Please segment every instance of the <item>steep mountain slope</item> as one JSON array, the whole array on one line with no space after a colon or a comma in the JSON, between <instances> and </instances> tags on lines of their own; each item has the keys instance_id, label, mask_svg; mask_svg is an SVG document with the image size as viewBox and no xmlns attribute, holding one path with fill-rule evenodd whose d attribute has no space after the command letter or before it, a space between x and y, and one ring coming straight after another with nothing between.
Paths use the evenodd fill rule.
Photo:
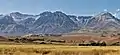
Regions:
<instances>
[{"instance_id":1,"label":"steep mountain slope","mask_svg":"<svg viewBox=\"0 0 120 55\"><path fill-rule=\"evenodd\" d=\"M19 22L24 24L20 24L17 22L19 21L13 20L18 18L13 18L13 16L9 15L1 15L0 18L0 32L3 33L12 33L10 34L15 33L19 33L17 34L24 33L28 33L29 31L29 30L25 25L25 23L21 21L22 22ZM29 21L28 19L27 21ZM23 19L23 18L22 17L22 19ZM31 22L31 21L30 20L30 22Z\"/></svg>"},{"instance_id":2,"label":"steep mountain slope","mask_svg":"<svg viewBox=\"0 0 120 55\"><path fill-rule=\"evenodd\" d=\"M41 33L63 33L73 31L75 27L76 29L77 25L77 24L73 22L75 21L73 21L65 14L59 11L57 11L53 13L51 12L45 12L40 14L40 18L39 19L35 21L34 26L33 30L34 28L33 32L34 31Z\"/></svg>"},{"instance_id":3,"label":"steep mountain slope","mask_svg":"<svg viewBox=\"0 0 120 55\"><path fill-rule=\"evenodd\" d=\"M68 15L70 19L74 21L78 26L78 28L84 28L84 27L90 19L91 18L93 17L91 16L77 16L79 17L72 15Z\"/></svg>"},{"instance_id":4,"label":"steep mountain slope","mask_svg":"<svg viewBox=\"0 0 120 55\"><path fill-rule=\"evenodd\" d=\"M107 12L102 12L104 13L101 13L91 18L88 22L86 26L88 27L86 28L90 28L94 30L114 30L112 31L119 29L120 29L120 20L113 16L111 13Z\"/></svg>"},{"instance_id":5,"label":"steep mountain slope","mask_svg":"<svg viewBox=\"0 0 120 55\"><path fill-rule=\"evenodd\" d=\"M15 20L13 21L19 22L29 18L36 18L38 16L36 15L23 14L19 12L13 12L8 15L10 16Z\"/></svg>"}]
</instances>

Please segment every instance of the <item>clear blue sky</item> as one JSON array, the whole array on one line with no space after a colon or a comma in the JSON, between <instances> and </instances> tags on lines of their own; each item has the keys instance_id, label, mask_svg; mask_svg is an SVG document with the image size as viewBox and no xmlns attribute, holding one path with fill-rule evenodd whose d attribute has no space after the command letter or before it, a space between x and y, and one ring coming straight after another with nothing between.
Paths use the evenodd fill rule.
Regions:
<instances>
[{"instance_id":1,"label":"clear blue sky","mask_svg":"<svg viewBox=\"0 0 120 55\"><path fill-rule=\"evenodd\" d=\"M91 14L95 12L100 12L104 10L104 9L108 9L109 11L113 12L117 9L120 8L120 0L0 0L0 13L9 13L15 11L19 11L25 13L38 14L42 12L47 10L48 11L62 10L63 11L68 14Z\"/></svg>"}]
</instances>

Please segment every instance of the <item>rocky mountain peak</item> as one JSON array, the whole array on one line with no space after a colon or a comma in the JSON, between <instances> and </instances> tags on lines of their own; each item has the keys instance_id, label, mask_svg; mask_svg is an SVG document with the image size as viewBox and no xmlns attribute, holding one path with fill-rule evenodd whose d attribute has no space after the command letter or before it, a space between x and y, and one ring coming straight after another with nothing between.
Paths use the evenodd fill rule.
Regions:
<instances>
[{"instance_id":1,"label":"rocky mountain peak","mask_svg":"<svg viewBox=\"0 0 120 55\"><path fill-rule=\"evenodd\" d=\"M52 14L52 12L48 11L44 11L46 12L40 13L40 16L47 16Z\"/></svg>"},{"instance_id":2,"label":"rocky mountain peak","mask_svg":"<svg viewBox=\"0 0 120 55\"><path fill-rule=\"evenodd\" d=\"M116 18L111 14L113 13L107 12L101 12L101 13L93 17L95 17L101 19L110 19L113 18L111 19Z\"/></svg>"},{"instance_id":3,"label":"rocky mountain peak","mask_svg":"<svg viewBox=\"0 0 120 55\"><path fill-rule=\"evenodd\" d=\"M23 14L19 12L13 12L9 14L21 15Z\"/></svg>"},{"instance_id":4,"label":"rocky mountain peak","mask_svg":"<svg viewBox=\"0 0 120 55\"><path fill-rule=\"evenodd\" d=\"M113 16L110 12L103 12L99 14L103 15L106 15Z\"/></svg>"},{"instance_id":5,"label":"rocky mountain peak","mask_svg":"<svg viewBox=\"0 0 120 55\"><path fill-rule=\"evenodd\" d=\"M110 29L108 30L112 29L111 30L115 29L113 30L118 29L119 29L120 24L119 26L120 22L119 19L115 17L109 12L105 12L101 13L93 17L88 21L87 26L88 28L92 28L94 30L99 30L97 29L101 30L105 29L104 30Z\"/></svg>"}]
</instances>

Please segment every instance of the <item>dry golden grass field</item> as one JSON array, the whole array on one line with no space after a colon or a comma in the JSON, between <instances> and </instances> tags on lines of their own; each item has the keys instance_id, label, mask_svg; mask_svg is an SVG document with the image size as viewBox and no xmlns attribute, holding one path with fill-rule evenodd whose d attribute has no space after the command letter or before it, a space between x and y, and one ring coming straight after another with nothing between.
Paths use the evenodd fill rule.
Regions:
<instances>
[{"instance_id":1,"label":"dry golden grass field","mask_svg":"<svg viewBox=\"0 0 120 55\"><path fill-rule=\"evenodd\" d=\"M100 46L102 47L98 46L69 46L55 45L31 45L33 44L29 45L6 45L2 44L4 45L0 45L0 55L120 55L120 47L118 46Z\"/></svg>"},{"instance_id":2,"label":"dry golden grass field","mask_svg":"<svg viewBox=\"0 0 120 55\"><path fill-rule=\"evenodd\" d=\"M10 38L12 37L8 38L4 38L0 37L0 55L120 55L120 39L119 35L118 37L114 36L116 37L108 37L110 36L106 37L95 36L85 35L76 35L78 36L69 35L71 36L67 35L66 36L58 37L26 37L26 39L24 39L25 37L23 39L19 37L19 38L14 37ZM99 46L79 46L78 44L82 43L83 41L83 44L92 40L93 41L105 41L106 44L112 44L117 43L117 45L113 45ZM36 40L34 39L40 39L37 43L35 42ZM66 41L64 42L59 42L57 41ZM10 39L14 41L12 41L8 40ZM35 40L33 41L28 41L30 40ZM53 40L57 42L52 42ZM45 42L42 44L40 43Z\"/></svg>"}]
</instances>

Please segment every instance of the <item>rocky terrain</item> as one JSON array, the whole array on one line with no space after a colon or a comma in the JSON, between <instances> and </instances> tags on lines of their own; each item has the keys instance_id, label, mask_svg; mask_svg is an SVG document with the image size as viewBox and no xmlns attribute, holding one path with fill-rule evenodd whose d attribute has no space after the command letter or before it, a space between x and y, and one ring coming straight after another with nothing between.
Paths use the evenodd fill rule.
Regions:
<instances>
[{"instance_id":1,"label":"rocky terrain","mask_svg":"<svg viewBox=\"0 0 120 55\"><path fill-rule=\"evenodd\" d=\"M82 16L68 15L60 11L53 12L49 12L48 11L41 13L37 15L21 14L23 13L17 12L13 12L9 14L4 15L0 15L0 33L3 34L8 34L12 35L16 34L16 35L20 34L19 35L29 34L33 33L31 34L36 34L43 33L41 34L55 33L53 34L58 33L69 33L75 31L80 32L84 30L89 31L104 31L102 30L107 31L119 31L120 29L120 19L117 19L119 18L113 16L110 12L101 12L100 14L93 16Z\"/></svg>"}]
</instances>

